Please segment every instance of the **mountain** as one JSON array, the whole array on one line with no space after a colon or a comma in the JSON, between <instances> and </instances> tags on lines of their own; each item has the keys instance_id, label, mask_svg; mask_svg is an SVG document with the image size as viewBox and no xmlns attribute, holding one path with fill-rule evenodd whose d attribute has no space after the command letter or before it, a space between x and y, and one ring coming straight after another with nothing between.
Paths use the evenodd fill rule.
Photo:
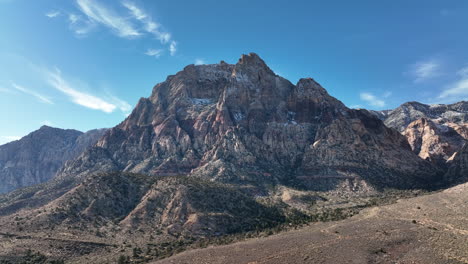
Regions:
<instances>
[{"instance_id":1,"label":"mountain","mask_svg":"<svg viewBox=\"0 0 468 264\"><path fill-rule=\"evenodd\" d=\"M468 123L468 102L462 101L457 103L445 105L443 104L437 104L429 105L416 102L409 102L405 103L393 110L373 111L379 118L381 118L388 127L394 128L401 132L403 132L410 123L416 120L423 118L434 120L441 124L449 123L462 124Z\"/></svg>"},{"instance_id":2,"label":"mountain","mask_svg":"<svg viewBox=\"0 0 468 264\"><path fill-rule=\"evenodd\" d=\"M300 79L295 85L274 73L257 54L242 55L237 64L190 65L155 86L149 98L141 98L133 111L122 123L110 129L94 144L76 157L65 162L54 178L45 183L16 190L0 197L0 245L0 260L12 260L17 255L29 260L32 256L31 248L53 258L64 258L75 263L114 263L119 259L120 263L137 263L163 258L191 247L201 247L247 237L267 235L285 228L294 228L307 222L343 219L359 212L362 208L417 194L455 182L464 178L455 170L451 178L444 178L445 171L413 152L407 138L368 111L349 109L311 78Z\"/></svg>"},{"instance_id":3,"label":"mountain","mask_svg":"<svg viewBox=\"0 0 468 264\"><path fill-rule=\"evenodd\" d=\"M58 174L57 178L79 178L96 172L109 171L121 171L159 176L166 175L189 175L221 182L280 183L292 183L320 190L328 190L337 188L366 189L390 187L403 188L428 186L437 180L438 171L429 163L422 160L412 152L404 137L397 131L388 128L377 118L366 110L352 110L330 95L317 82L310 78L302 79L295 85L275 74L257 54L243 55L236 64L190 65L175 75L169 76L166 81L155 86L150 98L141 98L134 110L124 122L113 128L90 149L76 159L67 163Z\"/></svg>"},{"instance_id":4,"label":"mountain","mask_svg":"<svg viewBox=\"0 0 468 264\"><path fill-rule=\"evenodd\" d=\"M442 169L446 170L448 165L447 161L451 160L455 153L460 150L468 138L468 102L463 101L448 105L439 104L435 105L427 105L416 102L409 102L404 104L393 110L371 111L378 117L389 127L399 130L408 140L412 150L422 158L432 162Z\"/></svg>"},{"instance_id":5,"label":"mountain","mask_svg":"<svg viewBox=\"0 0 468 264\"><path fill-rule=\"evenodd\" d=\"M67 160L75 158L87 148L95 143L104 133L106 129L96 130L92 130L85 133L74 130L67 130L43 126L38 130L33 132L19 140L0 146L0 193L8 192L19 188L42 183L52 178L59 169Z\"/></svg>"}]
</instances>

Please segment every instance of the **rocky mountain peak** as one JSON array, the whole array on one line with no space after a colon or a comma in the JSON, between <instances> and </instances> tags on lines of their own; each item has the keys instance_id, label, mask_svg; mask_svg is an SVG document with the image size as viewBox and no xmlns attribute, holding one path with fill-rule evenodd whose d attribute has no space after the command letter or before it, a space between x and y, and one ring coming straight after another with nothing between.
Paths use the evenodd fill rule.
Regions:
<instances>
[{"instance_id":1,"label":"rocky mountain peak","mask_svg":"<svg viewBox=\"0 0 468 264\"><path fill-rule=\"evenodd\" d=\"M63 168L58 177L81 177L99 171L121 171L154 175L187 175L225 182L253 182L257 183L295 181L316 188L338 188L339 184L358 184L363 181L379 186L387 184L395 186L408 186L425 181L437 173L428 162L422 160L410 150L403 136L393 130L386 128L380 120L365 111L350 110L338 100L329 95L321 85L311 78L303 78L295 85L274 73L257 54L242 55L237 64L190 65L155 86L150 97L141 99L129 117L119 125L111 130L91 149Z\"/></svg>"},{"instance_id":2,"label":"rocky mountain peak","mask_svg":"<svg viewBox=\"0 0 468 264\"><path fill-rule=\"evenodd\" d=\"M266 67L268 67L264 61L264 60L260 58L260 56L255 53L251 52L253 53L246 54L242 54L238 61L237 65L244 65L255 66L259 68Z\"/></svg>"}]
</instances>

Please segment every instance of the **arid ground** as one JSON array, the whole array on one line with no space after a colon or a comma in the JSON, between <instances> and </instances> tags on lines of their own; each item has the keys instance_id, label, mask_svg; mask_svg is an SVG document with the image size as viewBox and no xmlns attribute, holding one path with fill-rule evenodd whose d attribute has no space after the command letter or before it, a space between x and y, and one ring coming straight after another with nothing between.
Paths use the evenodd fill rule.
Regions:
<instances>
[{"instance_id":1,"label":"arid ground","mask_svg":"<svg viewBox=\"0 0 468 264\"><path fill-rule=\"evenodd\" d=\"M212 247L188 251L154 263L162 264L171 263L252 263L398 263L468 263L468 184L463 184L441 192L400 201L391 205L366 209L356 216L343 221L312 224L304 228L263 238L249 240L225 246Z\"/></svg>"}]
</instances>

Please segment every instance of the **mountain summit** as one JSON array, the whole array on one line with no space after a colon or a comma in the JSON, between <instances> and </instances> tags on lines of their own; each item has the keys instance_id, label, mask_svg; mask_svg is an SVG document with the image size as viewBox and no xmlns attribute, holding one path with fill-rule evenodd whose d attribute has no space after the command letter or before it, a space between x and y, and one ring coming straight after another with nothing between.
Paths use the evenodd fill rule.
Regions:
<instances>
[{"instance_id":1,"label":"mountain summit","mask_svg":"<svg viewBox=\"0 0 468 264\"><path fill-rule=\"evenodd\" d=\"M413 186L427 186L438 180L438 171L430 163L423 160L413 153L405 138L397 131L386 127L382 121L367 111L349 109L341 102L328 94L322 86L311 78L300 79L296 85L275 74L257 54L242 55L237 64L190 65L155 86L149 98L142 98L127 119L112 129L92 148L76 159L67 163L58 174L58 178L80 178L92 173L106 171L121 171L159 176L176 175L190 175L223 182L290 183L320 190L339 188L362 190L384 187L407 188Z\"/></svg>"}]
</instances>

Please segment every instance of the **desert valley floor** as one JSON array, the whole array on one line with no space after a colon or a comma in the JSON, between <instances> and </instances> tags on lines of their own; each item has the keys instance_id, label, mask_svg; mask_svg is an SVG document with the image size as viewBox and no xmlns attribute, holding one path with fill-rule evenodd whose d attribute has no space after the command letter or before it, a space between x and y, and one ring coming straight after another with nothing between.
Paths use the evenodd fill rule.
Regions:
<instances>
[{"instance_id":1,"label":"desert valley floor","mask_svg":"<svg viewBox=\"0 0 468 264\"><path fill-rule=\"evenodd\" d=\"M269 263L380 263L468 263L468 184L463 184L437 193L399 201L395 204L386 206L369 208L362 211L357 215L346 220L326 223L315 223L301 229L282 233L268 237L249 240L229 245L188 251L154 263L162 264L177 263L206 263L227 264L248 263L252 264Z\"/></svg>"}]
</instances>

